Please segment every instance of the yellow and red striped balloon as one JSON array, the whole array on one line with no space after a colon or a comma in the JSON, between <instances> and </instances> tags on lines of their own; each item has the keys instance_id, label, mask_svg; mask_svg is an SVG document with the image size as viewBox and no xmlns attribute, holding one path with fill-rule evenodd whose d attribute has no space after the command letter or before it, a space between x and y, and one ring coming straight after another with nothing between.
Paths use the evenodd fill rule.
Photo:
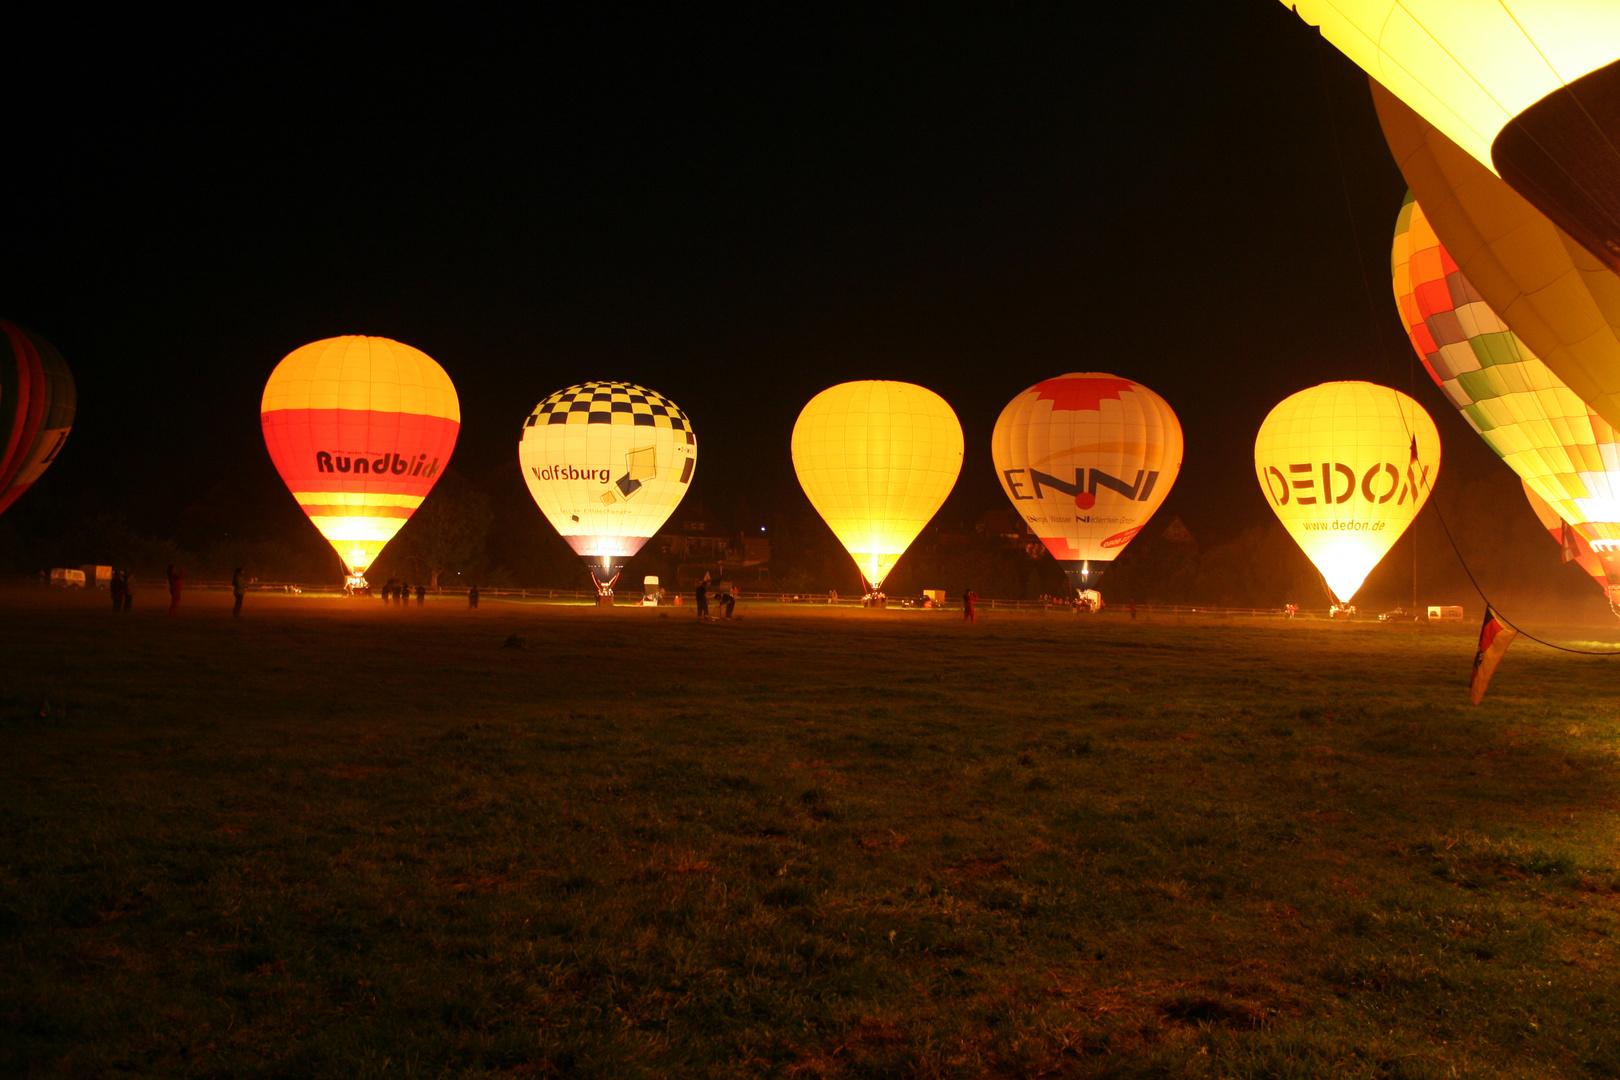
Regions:
<instances>
[{"instance_id":1,"label":"yellow and red striped balloon","mask_svg":"<svg viewBox=\"0 0 1620 1080\"><path fill-rule=\"evenodd\" d=\"M420 350L383 337L344 336L315 341L288 354L273 371L262 395L261 418L266 444L277 468L298 502L353 575L362 575L420 505L449 462L460 427L459 403L453 384L441 366Z\"/></svg>"}]
</instances>

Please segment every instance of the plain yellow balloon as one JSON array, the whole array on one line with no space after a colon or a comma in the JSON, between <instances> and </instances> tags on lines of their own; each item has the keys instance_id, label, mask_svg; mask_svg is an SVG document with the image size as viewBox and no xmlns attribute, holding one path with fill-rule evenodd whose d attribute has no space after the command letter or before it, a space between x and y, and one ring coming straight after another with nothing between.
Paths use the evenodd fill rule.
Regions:
<instances>
[{"instance_id":1,"label":"plain yellow balloon","mask_svg":"<svg viewBox=\"0 0 1620 1080\"><path fill-rule=\"evenodd\" d=\"M1440 466L1440 440L1431 418L1415 400L1393 389L1362 381L1330 382L1293 394L1273 408L1261 425L1254 449L1258 481L1277 517L1320 572L1337 600L1348 602L1371 571L1405 531L1429 497Z\"/></svg>"},{"instance_id":2,"label":"plain yellow balloon","mask_svg":"<svg viewBox=\"0 0 1620 1080\"><path fill-rule=\"evenodd\" d=\"M931 390L905 382L868 380L839 384L816 395L801 411L792 433L791 450L796 474L808 498L858 565L867 583L875 590L951 492L962 468L964 443L961 425L947 401Z\"/></svg>"}]
</instances>

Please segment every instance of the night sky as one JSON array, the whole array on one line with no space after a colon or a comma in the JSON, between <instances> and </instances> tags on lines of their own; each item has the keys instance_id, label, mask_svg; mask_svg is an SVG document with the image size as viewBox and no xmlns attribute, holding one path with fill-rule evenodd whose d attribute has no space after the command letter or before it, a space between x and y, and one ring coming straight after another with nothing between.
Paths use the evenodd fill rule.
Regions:
<instances>
[{"instance_id":1,"label":"night sky","mask_svg":"<svg viewBox=\"0 0 1620 1080\"><path fill-rule=\"evenodd\" d=\"M1440 425L1448 471L1503 470L1416 367L1389 297L1388 242L1405 187L1380 136L1363 75L1275 0L1186 3L935 8L900 13L808 6L645 14L624 7L515 26L495 20L333 22L264 16L264 23L213 27L189 21L92 22L81 12L13 24L4 85L9 121L0 311L55 341L77 377L81 407L71 440L46 479L59 491L90 485L149 530L221 481L238 477L298 511L271 471L256 419L262 384L280 357L309 340L353 332L394 337L434 355L457 384L464 417L455 467L472 476L514 460L521 419L544 394L588 378L629 379L666 393L691 414L701 445L694 495L744 525L801 504L787 442L798 408L824 386L856 377L914 380L943 394L964 423L968 458L946 514L965 520L1005 503L989 463L989 432L1003 404L1030 383L1068 371L1103 370L1147 383L1175 407L1186 431L1186 464L1159 521L1179 514L1200 538L1219 540L1270 517L1251 472L1254 430L1285 395L1330 378L1362 378L1412 388Z\"/></svg>"}]
</instances>

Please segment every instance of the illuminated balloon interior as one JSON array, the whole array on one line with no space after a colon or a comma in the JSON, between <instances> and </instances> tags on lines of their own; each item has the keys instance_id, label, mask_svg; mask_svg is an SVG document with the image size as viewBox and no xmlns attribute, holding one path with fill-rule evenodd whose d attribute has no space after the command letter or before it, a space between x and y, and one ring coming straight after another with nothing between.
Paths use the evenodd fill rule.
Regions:
<instances>
[{"instance_id":1,"label":"illuminated balloon interior","mask_svg":"<svg viewBox=\"0 0 1620 1080\"><path fill-rule=\"evenodd\" d=\"M877 591L907 548L940 508L960 474L964 445L961 427L953 410L937 393L915 384L878 380L843 383L820 392L803 408L792 431L791 450L796 475L808 498L854 560L868 586Z\"/></svg>"},{"instance_id":2,"label":"illuminated balloon interior","mask_svg":"<svg viewBox=\"0 0 1620 1080\"><path fill-rule=\"evenodd\" d=\"M301 507L344 562L351 584L364 584L364 574L428 494L450 459L460 427L459 402L453 385L441 366L421 351L384 337L346 336L315 341L292 352L278 364L267 383L260 406L265 443L278 470Z\"/></svg>"},{"instance_id":3,"label":"illuminated balloon interior","mask_svg":"<svg viewBox=\"0 0 1620 1080\"><path fill-rule=\"evenodd\" d=\"M583 560L602 596L607 598L625 563L660 529L688 491L695 471L697 441L689 418L673 401L654 391L627 382L595 381L568 387L544 398L525 420L518 450L519 464L531 495L547 520Z\"/></svg>"},{"instance_id":4,"label":"illuminated balloon interior","mask_svg":"<svg viewBox=\"0 0 1620 1080\"><path fill-rule=\"evenodd\" d=\"M1339 602L1349 602L1366 578L1411 523L1431 493L1440 465L1440 440L1431 418L1413 399L1395 390L1364 381L1330 382L1293 394L1273 408L1261 425L1255 444L1256 479L1280 521L1320 572L1331 593Z\"/></svg>"},{"instance_id":5,"label":"illuminated balloon interior","mask_svg":"<svg viewBox=\"0 0 1620 1080\"><path fill-rule=\"evenodd\" d=\"M1124 550L1166 498L1180 471L1184 441L1177 416L1160 396L1141 384L1105 373L1071 373L1033 385L1008 403L998 418L992 436L992 456L998 478L1013 507L1050 552L1076 589L1084 589Z\"/></svg>"}]
</instances>

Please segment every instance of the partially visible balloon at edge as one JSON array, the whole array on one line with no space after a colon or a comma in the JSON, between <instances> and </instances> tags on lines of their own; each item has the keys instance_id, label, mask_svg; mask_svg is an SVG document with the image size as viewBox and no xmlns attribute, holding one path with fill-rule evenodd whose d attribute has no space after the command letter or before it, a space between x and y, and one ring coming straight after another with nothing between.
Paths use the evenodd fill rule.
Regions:
<instances>
[{"instance_id":1,"label":"partially visible balloon at edge","mask_svg":"<svg viewBox=\"0 0 1620 1080\"><path fill-rule=\"evenodd\" d=\"M1488 305L1562 382L1612 425L1620 429L1620 277L1510 187L1397 98L1375 83L1371 90L1384 135L1400 171L1447 251Z\"/></svg>"},{"instance_id":2,"label":"partially visible balloon at edge","mask_svg":"<svg viewBox=\"0 0 1620 1080\"><path fill-rule=\"evenodd\" d=\"M1620 272L1620 163L1614 103L1620 99L1620 5L1610 0L1283 0L1394 97L1434 127L1486 171L1494 173L1614 271Z\"/></svg>"},{"instance_id":3,"label":"partially visible balloon at edge","mask_svg":"<svg viewBox=\"0 0 1620 1080\"><path fill-rule=\"evenodd\" d=\"M1559 519L1569 524L1601 564L1620 573L1620 434L1567 387L1495 314L1439 241L1420 204L1409 195L1398 216L1392 247L1392 278L1397 305L1411 341L1431 377L1465 420Z\"/></svg>"},{"instance_id":4,"label":"partially visible balloon at edge","mask_svg":"<svg viewBox=\"0 0 1620 1080\"><path fill-rule=\"evenodd\" d=\"M68 366L56 348L40 334L0 318L0 327L9 356L0 359L0 513L14 503L40 476L57 457L71 430L76 412L76 387Z\"/></svg>"}]
</instances>

